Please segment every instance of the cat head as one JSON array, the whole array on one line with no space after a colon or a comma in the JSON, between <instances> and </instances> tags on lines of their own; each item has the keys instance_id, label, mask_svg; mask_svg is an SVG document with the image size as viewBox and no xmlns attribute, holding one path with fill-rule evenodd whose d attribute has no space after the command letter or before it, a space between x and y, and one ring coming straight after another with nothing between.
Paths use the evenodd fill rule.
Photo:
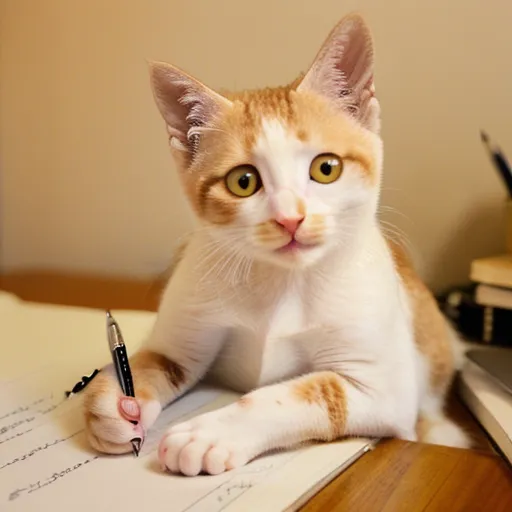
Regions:
<instances>
[{"instance_id":1,"label":"cat head","mask_svg":"<svg viewBox=\"0 0 512 512\"><path fill-rule=\"evenodd\" d=\"M265 260L279 265L297 267L310 265L332 249L343 250L376 212L381 173L380 109L374 94L372 37L363 19L357 15L348 15L330 33L307 72L288 86L236 93L219 94L175 66L157 62L150 64L151 83L157 106L167 125L171 148L185 193L198 218L219 241L248 257Z\"/></svg>"}]
</instances>

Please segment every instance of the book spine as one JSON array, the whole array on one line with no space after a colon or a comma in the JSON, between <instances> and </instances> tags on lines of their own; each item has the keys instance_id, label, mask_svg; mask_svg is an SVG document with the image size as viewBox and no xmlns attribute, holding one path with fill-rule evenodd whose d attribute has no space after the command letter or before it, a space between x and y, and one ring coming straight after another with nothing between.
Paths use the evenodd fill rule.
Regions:
<instances>
[{"instance_id":1,"label":"book spine","mask_svg":"<svg viewBox=\"0 0 512 512\"><path fill-rule=\"evenodd\" d=\"M500 346L512 346L512 310L481 305L476 302L474 296L474 287L451 290L438 298L439 305L444 314L463 337L471 341L484 344Z\"/></svg>"},{"instance_id":2,"label":"book spine","mask_svg":"<svg viewBox=\"0 0 512 512\"><path fill-rule=\"evenodd\" d=\"M492 343L494 331L494 308L489 306L484 306L483 313L483 321L482 332L483 330L482 337L484 342L488 344Z\"/></svg>"}]
</instances>

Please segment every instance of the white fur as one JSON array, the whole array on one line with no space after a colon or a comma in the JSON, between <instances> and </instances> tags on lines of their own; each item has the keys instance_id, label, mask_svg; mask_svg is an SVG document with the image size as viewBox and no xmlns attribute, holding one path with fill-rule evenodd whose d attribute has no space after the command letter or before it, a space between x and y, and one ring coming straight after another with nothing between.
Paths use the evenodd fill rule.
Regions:
<instances>
[{"instance_id":1,"label":"white fur","mask_svg":"<svg viewBox=\"0 0 512 512\"><path fill-rule=\"evenodd\" d=\"M432 444L437 444L459 448L470 448L469 436L464 432L462 428L444 416L440 416L436 421L433 421L423 440L421 441Z\"/></svg>"},{"instance_id":2,"label":"white fur","mask_svg":"<svg viewBox=\"0 0 512 512\"><path fill-rule=\"evenodd\" d=\"M176 428L164 439L161 461L171 469L193 474L212 465L218 471L226 469L224 456L230 459L229 468L244 463L252 457L284 442L288 445L305 440L312 432L317 436L323 437L330 424L321 406L299 403L289 396L290 383L280 381L312 371L335 371L349 378L344 387L347 399L348 417L344 432L349 435L392 436L413 439L420 397L414 362L415 353L408 305L387 249L376 226L369 224L357 250L347 259L332 253L324 257L321 273L315 267L297 272L254 265L253 278L261 284L254 287L250 281L231 287L217 278L200 285L213 287L210 293L192 292L207 235L198 233L166 291L150 346L188 368L197 350L211 350L211 359L220 352L213 369L213 376L229 386L243 392L254 389L254 405L249 412L235 404ZM211 461L206 455L213 445L223 454ZM169 314L183 325L193 324L193 332L167 320ZM232 333L222 347L215 332ZM183 435L182 428L193 434L193 438ZM210 317L209 311L215 311L215 323ZM282 407L274 404L280 396ZM362 387L350 385L350 381L359 383ZM276 383L272 388L262 387Z\"/></svg>"}]
</instances>

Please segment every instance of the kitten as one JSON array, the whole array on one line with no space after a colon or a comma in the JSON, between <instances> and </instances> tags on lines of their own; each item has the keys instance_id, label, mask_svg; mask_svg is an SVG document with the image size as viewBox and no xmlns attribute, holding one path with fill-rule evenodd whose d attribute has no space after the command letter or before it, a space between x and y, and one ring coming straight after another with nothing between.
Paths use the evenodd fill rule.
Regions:
<instances>
[{"instance_id":1,"label":"kitten","mask_svg":"<svg viewBox=\"0 0 512 512\"><path fill-rule=\"evenodd\" d=\"M121 397L112 369L101 372L85 391L85 415L89 442L97 450L111 454L131 451L130 438L144 436L164 407L207 375L244 394L238 402L172 427L160 442L159 459L165 469L189 475L216 474L235 468L272 449L291 447L307 441L329 441L345 436L394 437L462 447L469 446L466 434L443 414L445 397L457 366L456 337L400 247L385 239L377 219L383 157L379 108L374 89L372 37L364 21L357 15L348 15L333 29L308 71L290 86L231 94L218 94L181 70L164 63L152 63L150 72L155 101L166 124L184 192L202 225L185 246L164 293L152 333L141 350L131 360L137 399Z\"/></svg>"}]
</instances>

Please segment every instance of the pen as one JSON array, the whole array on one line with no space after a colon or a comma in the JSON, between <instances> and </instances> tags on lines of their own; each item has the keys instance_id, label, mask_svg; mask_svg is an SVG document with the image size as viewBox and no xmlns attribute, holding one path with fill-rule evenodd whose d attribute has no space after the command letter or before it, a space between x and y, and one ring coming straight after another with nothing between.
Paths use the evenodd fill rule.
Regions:
<instances>
[{"instance_id":1,"label":"pen","mask_svg":"<svg viewBox=\"0 0 512 512\"><path fill-rule=\"evenodd\" d=\"M120 328L110 312L106 311L107 332L109 345L118 380L122 390L125 396L135 397L133 382L126 349ZM134 455L138 456L140 449L142 440L139 438L133 438L131 442ZM131 422L135 424L136 422Z\"/></svg>"},{"instance_id":2,"label":"pen","mask_svg":"<svg viewBox=\"0 0 512 512\"><path fill-rule=\"evenodd\" d=\"M512 173L509 165L505 157L499 148L491 143L490 139L486 132L481 129L481 139L490 155L493 161L495 166L500 174L502 179L506 186L509 196L512 197Z\"/></svg>"}]
</instances>

